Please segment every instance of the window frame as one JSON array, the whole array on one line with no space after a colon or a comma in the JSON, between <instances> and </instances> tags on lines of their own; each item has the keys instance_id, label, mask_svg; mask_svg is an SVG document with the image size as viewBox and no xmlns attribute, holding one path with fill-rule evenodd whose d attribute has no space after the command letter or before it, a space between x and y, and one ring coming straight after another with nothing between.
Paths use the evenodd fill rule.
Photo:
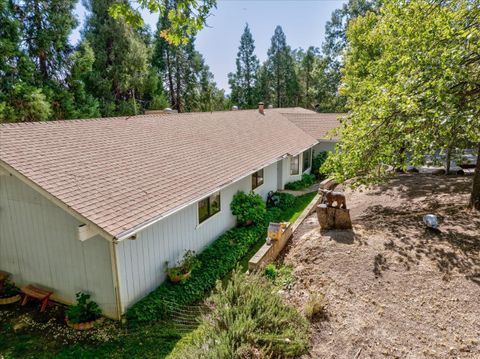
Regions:
<instances>
[{"instance_id":1,"label":"window frame","mask_svg":"<svg viewBox=\"0 0 480 359\"><path fill-rule=\"evenodd\" d=\"M259 187L263 185L265 180L264 177L264 170L263 168L255 172L251 175L251 184L252 188L250 189L254 190ZM259 177L262 180L260 181L259 182ZM260 174L261 172L261 176Z\"/></svg>"},{"instance_id":2,"label":"window frame","mask_svg":"<svg viewBox=\"0 0 480 359\"><path fill-rule=\"evenodd\" d=\"M198 225L200 225L204 223L217 214L221 212L222 208L221 203L221 193L222 192L218 191L214 193L213 193L209 196L206 197L202 199L197 202L197 221ZM200 214L200 205L206 201L207 207L207 216L205 217L201 217ZM218 196L218 208L216 211L212 211L212 205L213 199Z\"/></svg>"},{"instance_id":3,"label":"window frame","mask_svg":"<svg viewBox=\"0 0 480 359\"><path fill-rule=\"evenodd\" d=\"M313 159L312 153L312 149L310 148L306 150L302 153L302 171L303 173L310 169L311 169L312 165L312 157ZM305 163L305 155L307 152L309 159L308 163L308 167L304 167Z\"/></svg>"},{"instance_id":4,"label":"window frame","mask_svg":"<svg viewBox=\"0 0 480 359\"><path fill-rule=\"evenodd\" d=\"M291 176L298 175L300 174L300 154L299 154L295 156L291 156L290 161L290 171L289 171ZM297 159L296 171L294 173L292 170L292 164L294 159Z\"/></svg>"}]
</instances>

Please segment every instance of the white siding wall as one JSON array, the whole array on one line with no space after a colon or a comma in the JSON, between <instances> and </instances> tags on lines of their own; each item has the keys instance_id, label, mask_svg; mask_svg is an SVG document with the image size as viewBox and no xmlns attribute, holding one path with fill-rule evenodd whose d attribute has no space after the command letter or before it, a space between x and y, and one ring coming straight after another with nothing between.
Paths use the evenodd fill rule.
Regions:
<instances>
[{"instance_id":1,"label":"white siding wall","mask_svg":"<svg viewBox=\"0 0 480 359\"><path fill-rule=\"evenodd\" d=\"M335 148L336 142L330 141L331 142L323 141L321 142L320 142L313 147L314 156L320 152L325 151L335 152Z\"/></svg>"},{"instance_id":2,"label":"white siding wall","mask_svg":"<svg viewBox=\"0 0 480 359\"><path fill-rule=\"evenodd\" d=\"M123 311L131 305L156 288L165 278L166 261L174 263L183 256L184 252L189 249L199 252L224 232L235 226L235 219L230 210L230 203L235 193L240 190L247 192L251 191L251 175L239 180L221 191L221 211L198 226L197 211L197 203L193 204L148 227L139 233L136 240L126 240L117 244L117 257L119 273L121 301ZM264 168L265 183L254 191L260 194L266 199L267 193L271 190L275 191L277 187L277 163Z\"/></svg>"},{"instance_id":3,"label":"white siding wall","mask_svg":"<svg viewBox=\"0 0 480 359\"><path fill-rule=\"evenodd\" d=\"M76 229L80 223L76 219L13 176L0 176L0 270L12 273L14 281L19 285L34 284L53 289L56 295L52 298L69 303L75 302L75 292L84 291L91 293L93 298L101 307L105 314L114 317L116 313L115 295L113 286L112 271L109 246L109 242L98 236L82 242L76 239Z\"/></svg>"}]
</instances>

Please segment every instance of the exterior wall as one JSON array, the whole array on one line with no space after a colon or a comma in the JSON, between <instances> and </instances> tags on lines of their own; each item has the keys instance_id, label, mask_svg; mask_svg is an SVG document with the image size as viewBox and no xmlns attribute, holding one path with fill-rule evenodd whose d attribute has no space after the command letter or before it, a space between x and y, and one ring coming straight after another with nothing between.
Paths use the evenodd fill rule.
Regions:
<instances>
[{"instance_id":1,"label":"exterior wall","mask_svg":"<svg viewBox=\"0 0 480 359\"><path fill-rule=\"evenodd\" d=\"M320 152L325 151L335 152L335 146L337 142L333 141L321 141L313 147L313 152L314 152L313 156L314 156Z\"/></svg>"},{"instance_id":2,"label":"exterior wall","mask_svg":"<svg viewBox=\"0 0 480 359\"><path fill-rule=\"evenodd\" d=\"M156 288L165 278L166 262L174 263L181 258L186 250L192 250L200 252L225 231L235 226L236 222L230 210L230 203L235 193L241 190L247 192L251 191L251 176L249 175L221 190L221 211L199 225L198 220L197 202L142 230L137 236L137 240L125 240L116 245L122 307L123 312L131 305ZM277 189L277 162L264 169L264 183L254 191L265 199L269 191Z\"/></svg>"},{"instance_id":3,"label":"exterior wall","mask_svg":"<svg viewBox=\"0 0 480 359\"><path fill-rule=\"evenodd\" d=\"M0 270L9 272L17 285L35 284L54 290L55 294L52 299L71 304L75 301L75 293L79 291L89 292L102 309L105 315L116 317L116 303L113 282L109 242L98 236L81 243L77 238L77 229L80 224L76 219L15 177L10 175L0 176Z\"/></svg>"}]
</instances>

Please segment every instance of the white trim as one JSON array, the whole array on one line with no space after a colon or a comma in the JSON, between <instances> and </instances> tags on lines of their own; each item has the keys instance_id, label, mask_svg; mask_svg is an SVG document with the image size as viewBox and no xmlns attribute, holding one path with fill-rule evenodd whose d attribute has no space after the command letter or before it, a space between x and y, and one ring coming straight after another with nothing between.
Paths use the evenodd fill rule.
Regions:
<instances>
[{"instance_id":1,"label":"white trim","mask_svg":"<svg viewBox=\"0 0 480 359\"><path fill-rule=\"evenodd\" d=\"M111 263L114 295L116 304L116 318L114 319L120 320L123 312L121 297L120 288L120 274L118 269L117 252L117 242L111 241L109 247Z\"/></svg>"},{"instance_id":2,"label":"white trim","mask_svg":"<svg viewBox=\"0 0 480 359\"><path fill-rule=\"evenodd\" d=\"M81 222L89 225L96 229L100 235L104 238L109 241L113 241L114 237L91 221L74 210L63 202L57 198L28 178L6 163L0 159L0 168L2 167L24 183L31 188L41 194L56 205L64 210L75 218Z\"/></svg>"},{"instance_id":3,"label":"white trim","mask_svg":"<svg viewBox=\"0 0 480 359\"><path fill-rule=\"evenodd\" d=\"M77 239L83 242L89 239L94 237L98 234L100 234L98 230L92 226L88 224L81 224L77 229L77 233L78 235Z\"/></svg>"}]
</instances>

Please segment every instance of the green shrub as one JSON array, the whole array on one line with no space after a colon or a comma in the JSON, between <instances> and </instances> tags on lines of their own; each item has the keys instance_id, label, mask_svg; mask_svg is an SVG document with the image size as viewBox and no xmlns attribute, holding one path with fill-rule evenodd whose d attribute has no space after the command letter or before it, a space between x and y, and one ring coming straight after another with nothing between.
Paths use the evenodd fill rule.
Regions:
<instances>
[{"instance_id":1,"label":"green shrub","mask_svg":"<svg viewBox=\"0 0 480 359\"><path fill-rule=\"evenodd\" d=\"M212 310L202 318L199 328L179 341L169 358L173 359L178 358L186 359L193 358L284 358L297 357L307 352L309 325L303 316L292 306L285 304L274 286L261 276L257 275L247 275L238 270L233 273L231 280L223 288L221 282L217 282L215 293L206 301Z\"/></svg>"},{"instance_id":2,"label":"green shrub","mask_svg":"<svg viewBox=\"0 0 480 359\"><path fill-rule=\"evenodd\" d=\"M276 192L271 196L270 207L271 208L278 208L281 210L285 210L293 206L296 200L295 196L289 193L280 192Z\"/></svg>"},{"instance_id":3,"label":"green shrub","mask_svg":"<svg viewBox=\"0 0 480 359\"><path fill-rule=\"evenodd\" d=\"M285 189L292 190L300 190L311 186L315 181L315 176L310 174L306 173L302 175L302 179L297 181L291 182L285 184Z\"/></svg>"},{"instance_id":4,"label":"green shrub","mask_svg":"<svg viewBox=\"0 0 480 359\"><path fill-rule=\"evenodd\" d=\"M71 323L82 323L92 321L98 319L102 313L99 307L95 302L90 300L91 295L81 292L76 293L77 304L75 305L69 306L65 312L66 316Z\"/></svg>"},{"instance_id":5,"label":"green shrub","mask_svg":"<svg viewBox=\"0 0 480 359\"><path fill-rule=\"evenodd\" d=\"M274 264L269 264L265 267L264 272L265 276L269 279L274 281L277 276L277 270Z\"/></svg>"},{"instance_id":6,"label":"green shrub","mask_svg":"<svg viewBox=\"0 0 480 359\"><path fill-rule=\"evenodd\" d=\"M266 211L266 206L261 196L252 192L248 194L242 191L238 191L234 196L230 206L233 216L234 214L237 218L238 223L243 224L248 224L249 222L256 223L260 223L264 220Z\"/></svg>"},{"instance_id":7,"label":"green shrub","mask_svg":"<svg viewBox=\"0 0 480 359\"><path fill-rule=\"evenodd\" d=\"M318 178L320 180L325 178L325 174L320 171L320 169L323 165L327 159L330 153L326 151L322 151L313 158L312 165L312 174Z\"/></svg>"}]
</instances>

